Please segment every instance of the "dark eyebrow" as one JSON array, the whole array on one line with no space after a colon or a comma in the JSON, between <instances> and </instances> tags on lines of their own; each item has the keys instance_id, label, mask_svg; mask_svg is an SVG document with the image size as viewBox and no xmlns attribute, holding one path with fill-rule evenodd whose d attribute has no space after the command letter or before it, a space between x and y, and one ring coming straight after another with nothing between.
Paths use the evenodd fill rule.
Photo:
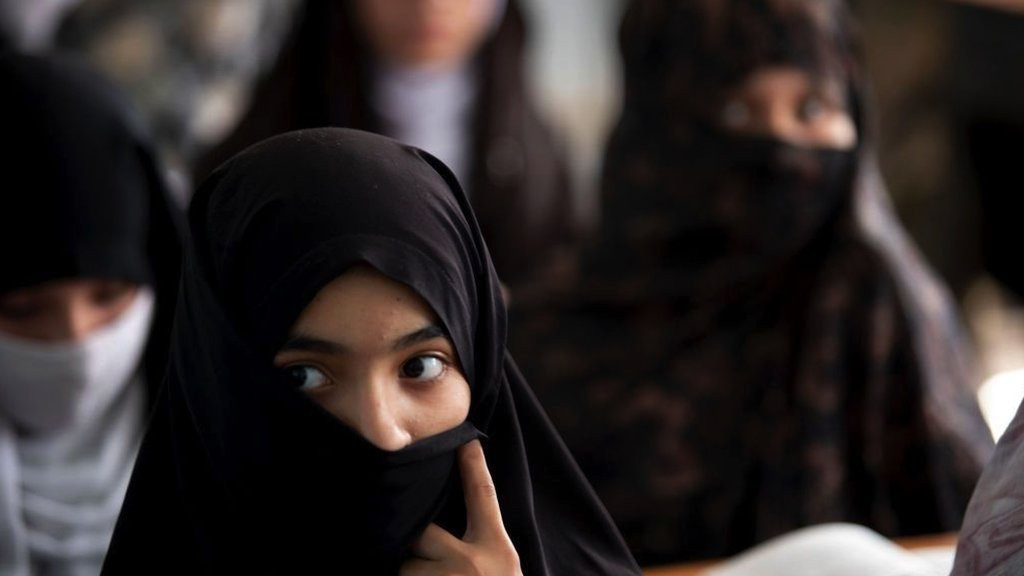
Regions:
<instances>
[{"instance_id":1,"label":"dark eyebrow","mask_svg":"<svg viewBox=\"0 0 1024 576\"><path fill-rule=\"evenodd\" d=\"M401 337L392 344L392 349L398 351L410 347L419 343L441 337L447 338L447 334L444 329L436 325L428 325L416 331Z\"/></svg>"},{"instance_id":2,"label":"dark eyebrow","mask_svg":"<svg viewBox=\"0 0 1024 576\"><path fill-rule=\"evenodd\" d=\"M342 344L303 334L296 334L288 339L278 352L279 353L297 350L330 355L340 355L347 352L347 348ZM429 325L401 337L394 341L391 346L393 350L398 351L415 345L419 343L441 337L447 338L446 330L436 325Z\"/></svg>"},{"instance_id":3,"label":"dark eyebrow","mask_svg":"<svg viewBox=\"0 0 1024 576\"><path fill-rule=\"evenodd\" d=\"M299 334L289 338L281 348L278 353L296 350L325 354L337 355L342 354L346 351L345 347L337 343L305 335Z\"/></svg>"}]
</instances>

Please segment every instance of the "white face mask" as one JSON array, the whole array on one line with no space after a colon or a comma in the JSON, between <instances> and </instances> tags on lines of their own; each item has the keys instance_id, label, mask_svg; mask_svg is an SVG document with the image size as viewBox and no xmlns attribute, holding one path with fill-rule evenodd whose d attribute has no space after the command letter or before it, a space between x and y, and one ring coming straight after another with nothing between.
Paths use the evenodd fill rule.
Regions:
<instances>
[{"instance_id":1,"label":"white face mask","mask_svg":"<svg viewBox=\"0 0 1024 576\"><path fill-rule=\"evenodd\" d=\"M37 433L63 429L99 414L114 400L135 374L145 349L154 310L154 295L150 289L140 288L129 308L111 322L92 332L82 341L54 343L35 342L0 333L0 414L26 431Z\"/></svg>"}]
</instances>

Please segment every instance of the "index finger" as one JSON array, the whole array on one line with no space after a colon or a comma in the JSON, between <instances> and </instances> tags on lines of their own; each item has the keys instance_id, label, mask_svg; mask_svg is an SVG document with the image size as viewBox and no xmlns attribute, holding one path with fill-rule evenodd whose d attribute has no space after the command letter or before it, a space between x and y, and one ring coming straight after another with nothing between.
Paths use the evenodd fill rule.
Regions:
<instances>
[{"instance_id":1,"label":"index finger","mask_svg":"<svg viewBox=\"0 0 1024 576\"><path fill-rule=\"evenodd\" d=\"M474 541L492 535L505 533L495 487L486 464L486 460L479 440L474 440L459 449L460 468L467 512L467 522L466 541Z\"/></svg>"}]
</instances>

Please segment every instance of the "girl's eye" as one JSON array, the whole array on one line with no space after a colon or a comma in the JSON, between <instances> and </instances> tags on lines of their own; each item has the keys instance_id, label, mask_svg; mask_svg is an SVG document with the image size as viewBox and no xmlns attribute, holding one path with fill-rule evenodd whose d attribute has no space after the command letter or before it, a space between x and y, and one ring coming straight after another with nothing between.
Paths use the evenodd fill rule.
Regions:
<instances>
[{"instance_id":1,"label":"girl's eye","mask_svg":"<svg viewBox=\"0 0 1024 576\"><path fill-rule=\"evenodd\" d=\"M818 97L810 97L803 100L800 105L799 116L803 121L807 122L815 120L823 114L825 110L825 103Z\"/></svg>"},{"instance_id":2,"label":"girl's eye","mask_svg":"<svg viewBox=\"0 0 1024 576\"><path fill-rule=\"evenodd\" d=\"M445 367L444 361L434 356L418 356L408 361L401 366L401 377L405 378L425 381L435 379L439 377L443 374Z\"/></svg>"},{"instance_id":3,"label":"girl's eye","mask_svg":"<svg viewBox=\"0 0 1024 576\"><path fill-rule=\"evenodd\" d=\"M298 389L302 391L310 391L315 390L329 383L327 376L320 370L314 367L306 365L295 365L284 368L289 379L294 385Z\"/></svg>"}]
</instances>

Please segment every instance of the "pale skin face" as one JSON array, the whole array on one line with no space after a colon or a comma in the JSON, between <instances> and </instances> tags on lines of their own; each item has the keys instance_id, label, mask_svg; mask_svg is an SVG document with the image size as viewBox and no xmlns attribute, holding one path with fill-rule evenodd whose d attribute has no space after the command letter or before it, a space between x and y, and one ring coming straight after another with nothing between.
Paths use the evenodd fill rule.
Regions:
<instances>
[{"instance_id":1,"label":"pale skin face","mask_svg":"<svg viewBox=\"0 0 1024 576\"><path fill-rule=\"evenodd\" d=\"M849 112L842 84L834 79L813 76L803 69L785 66L775 66L760 69L750 74L728 97L720 112L719 121L723 129L737 133L773 137L798 146L827 148L844 150L851 149L856 145L858 137L855 124Z\"/></svg>"},{"instance_id":2,"label":"pale skin face","mask_svg":"<svg viewBox=\"0 0 1024 576\"><path fill-rule=\"evenodd\" d=\"M355 7L358 20L375 52L385 61L393 65L409 67L449 67L461 64L471 56L483 41L494 18L495 0L356 0Z\"/></svg>"},{"instance_id":3,"label":"pale skin face","mask_svg":"<svg viewBox=\"0 0 1024 576\"><path fill-rule=\"evenodd\" d=\"M0 331L20 338L44 342L59 342L80 341L91 333L116 319L131 305L138 291L138 285L112 280L78 278L53 281L30 287L13 290L0 295Z\"/></svg>"},{"instance_id":4,"label":"pale skin face","mask_svg":"<svg viewBox=\"0 0 1024 576\"><path fill-rule=\"evenodd\" d=\"M430 307L412 289L362 265L346 272L322 288L301 314L291 330L288 341L277 354L273 363L290 374L297 388L337 418L383 450L398 450L416 441L452 428L466 420L470 405L470 387L462 373L454 349ZM467 532L461 540L432 523L414 545L413 556L401 568L401 576L421 576L460 573L492 576L521 575L518 556L502 522L497 498L479 440L459 448L459 462L467 508Z\"/></svg>"}]
</instances>

